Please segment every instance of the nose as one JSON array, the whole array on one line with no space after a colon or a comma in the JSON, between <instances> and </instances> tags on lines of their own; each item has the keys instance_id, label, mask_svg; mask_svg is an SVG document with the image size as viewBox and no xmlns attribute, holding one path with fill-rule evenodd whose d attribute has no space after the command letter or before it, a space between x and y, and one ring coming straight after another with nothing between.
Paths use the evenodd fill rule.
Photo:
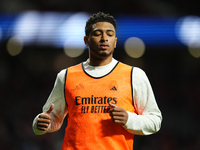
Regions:
<instances>
[{"instance_id":1,"label":"nose","mask_svg":"<svg viewBox=\"0 0 200 150\"><path fill-rule=\"evenodd\" d=\"M104 41L108 41L108 37L106 33L103 33L101 37L101 41L104 42Z\"/></svg>"}]
</instances>

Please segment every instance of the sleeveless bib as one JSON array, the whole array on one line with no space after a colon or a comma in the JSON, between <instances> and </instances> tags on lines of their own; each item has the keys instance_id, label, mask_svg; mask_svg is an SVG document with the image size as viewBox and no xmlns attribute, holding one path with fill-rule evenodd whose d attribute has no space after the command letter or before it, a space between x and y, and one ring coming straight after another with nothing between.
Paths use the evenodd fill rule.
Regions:
<instances>
[{"instance_id":1,"label":"sleeveless bib","mask_svg":"<svg viewBox=\"0 0 200 150\"><path fill-rule=\"evenodd\" d=\"M132 67L125 64L119 62L112 71L108 74L102 77L98 78L92 77L85 72L81 64L68 68L66 76L65 90L65 94L66 102L68 106L68 124L65 130L65 134L63 143L62 150L133 150L133 141L134 135L125 130L121 125L112 122L111 118L108 113L109 107L109 103L113 103L120 107L124 108L127 111L136 113L133 103L132 88L131 80L132 72Z\"/></svg>"}]
</instances>

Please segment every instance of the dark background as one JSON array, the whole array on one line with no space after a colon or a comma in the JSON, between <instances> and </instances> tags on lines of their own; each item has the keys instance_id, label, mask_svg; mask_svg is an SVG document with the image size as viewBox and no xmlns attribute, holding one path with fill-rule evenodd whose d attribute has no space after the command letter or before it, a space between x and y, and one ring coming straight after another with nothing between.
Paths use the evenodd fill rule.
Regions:
<instances>
[{"instance_id":1,"label":"dark background","mask_svg":"<svg viewBox=\"0 0 200 150\"><path fill-rule=\"evenodd\" d=\"M42 111L42 107L46 101L53 87L56 75L60 70L88 59L88 52L87 50L80 56L76 58L71 58L65 55L62 49L58 49L50 47L29 46L25 46L22 53L14 57L9 55L6 49L6 40L0 44L0 100L1 104L0 127L0 148L3 150L57 150L61 147L64 134L64 129L66 125L66 120L59 132L38 136L34 135L32 128L32 122L35 116ZM123 48L118 48L115 50L114 57L119 60L130 65L142 68L146 73L152 85L158 105L163 115L163 120L161 130L154 135L148 136L135 136L134 150L200 150L200 131L198 130L200 125L200 111L199 106L200 102L200 59L192 57L189 53L186 47L165 47L163 44L163 47L146 47L145 53L141 58L135 59L130 57L125 53ZM95 13L98 11L103 11L108 12L113 15L118 14L140 15L149 16L159 16L163 17L168 16L200 15L197 1L193 0L187 1L170 0L166 1L162 0L114 0L107 1L105 0L98 1L88 0L83 1L79 0L68 1L59 0L55 1L51 0L47 1L43 0L28 1L22 0L1 0L0 5L1 12L10 12L14 13L28 10L70 12L87 11L85 12Z\"/></svg>"}]
</instances>

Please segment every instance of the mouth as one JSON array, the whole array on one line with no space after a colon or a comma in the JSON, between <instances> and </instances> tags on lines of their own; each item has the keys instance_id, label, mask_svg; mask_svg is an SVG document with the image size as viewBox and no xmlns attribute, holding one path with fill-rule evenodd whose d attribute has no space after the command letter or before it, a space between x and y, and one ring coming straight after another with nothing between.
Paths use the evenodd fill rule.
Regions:
<instances>
[{"instance_id":1,"label":"mouth","mask_svg":"<svg viewBox=\"0 0 200 150\"><path fill-rule=\"evenodd\" d=\"M104 44L100 44L100 48L103 49L107 49L109 46L110 45Z\"/></svg>"}]
</instances>

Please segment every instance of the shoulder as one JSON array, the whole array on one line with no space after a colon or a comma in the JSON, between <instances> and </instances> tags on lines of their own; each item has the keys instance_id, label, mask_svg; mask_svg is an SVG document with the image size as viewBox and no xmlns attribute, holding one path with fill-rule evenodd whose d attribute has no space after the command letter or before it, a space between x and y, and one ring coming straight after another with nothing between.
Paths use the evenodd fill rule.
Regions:
<instances>
[{"instance_id":1,"label":"shoulder","mask_svg":"<svg viewBox=\"0 0 200 150\"><path fill-rule=\"evenodd\" d=\"M67 68L65 69L64 69L59 72L58 71L57 78L63 78L66 74L68 68Z\"/></svg>"},{"instance_id":2,"label":"shoulder","mask_svg":"<svg viewBox=\"0 0 200 150\"><path fill-rule=\"evenodd\" d=\"M80 63L75 65L74 65L67 68L63 69L59 72L58 73L57 75L58 77L62 77L66 75L66 72L72 68L76 68L82 66L82 63Z\"/></svg>"},{"instance_id":3,"label":"shoulder","mask_svg":"<svg viewBox=\"0 0 200 150\"><path fill-rule=\"evenodd\" d=\"M117 67L121 70L123 71L128 70L130 71L133 70L134 67L132 66L119 61L118 61L116 65L116 67Z\"/></svg>"},{"instance_id":4,"label":"shoulder","mask_svg":"<svg viewBox=\"0 0 200 150\"><path fill-rule=\"evenodd\" d=\"M132 66L119 61L119 64L124 67L131 68L132 68L133 71L132 72L133 75L138 77L142 76L146 76L146 74L144 70L138 67Z\"/></svg>"},{"instance_id":5,"label":"shoulder","mask_svg":"<svg viewBox=\"0 0 200 150\"><path fill-rule=\"evenodd\" d=\"M64 84L65 82L66 75L68 68L64 69L57 73L56 82L57 83L59 83Z\"/></svg>"},{"instance_id":6,"label":"shoulder","mask_svg":"<svg viewBox=\"0 0 200 150\"><path fill-rule=\"evenodd\" d=\"M144 70L138 67L134 67L132 73L132 77L134 82L136 83L137 82L138 83L143 82L147 82L148 80L148 78Z\"/></svg>"},{"instance_id":7,"label":"shoulder","mask_svg":"<svg viewBox=\"0 0 200 150\"><path fill-rule=\"evenodd\" d=\"M133 72L134 76L140 77L141 76L146 76L146 75L145 71L138 67L134 67Z\"/></svg>"},{"instance_id":8,"label":"shoulder","mask_svg":"<svg viewBox=\"0 0 200 150\"><path fill-rule=\"evenodd\" d=\"M148 78L145 72L145 71L140 68L136 67L134 67L132 74L132 80L134 84L139 86L142 87L142 85L149 85L149 83L150 83Z\"/></svg>"},{"instance_id":9,"label":"shoulder","mask_svg":"<svg viewBox=\"0 0 200 150\"><path fill-rule=\"evenodd\" d=\"M67 72L70 72L68 71L72 69L76 69L80 68L78 69L82 68L82 63L79 63L79 64L72 66L69 67L61 70L62 71L58 72L57 77L57 79L61 79L61 80L65 79Z\"/></svg>"}]
</instances>

